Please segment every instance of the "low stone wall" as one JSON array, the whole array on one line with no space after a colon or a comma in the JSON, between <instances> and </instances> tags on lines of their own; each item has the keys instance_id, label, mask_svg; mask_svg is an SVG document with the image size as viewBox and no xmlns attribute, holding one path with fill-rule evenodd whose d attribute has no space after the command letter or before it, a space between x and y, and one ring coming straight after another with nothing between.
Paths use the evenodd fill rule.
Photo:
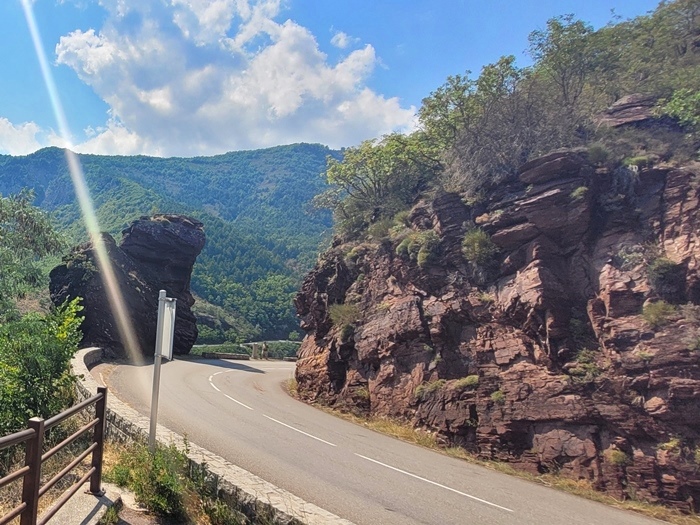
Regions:
<instances>
[{"instance_id":1,"label":"low stone wall","mask_svg":"<svg viewBox=\"0 0 700 525\"><path fill-rule=\"evenodd\" d=\"M192 469L204 471L208 479L215 484L217 491L225 501L236 502L239 509L250 517L262 515L270 516L274 524L285 525L305 524L310 525L354 525L349 521L345 520L327 511L269 483L192 442L186 441L183 437L161 425L157 425L157 441L164 445L175 445L181 450L187 450ZM142 415L109 393L107 399L107 434L110 439L121 441L135 440L147 442L149 427L149 418ZM82 400L95 394L98 384L90 371L91 367L102 360L102 350L98 348L88 348L79 351L73 359L71 364L74 375L78 377L77 386L78 394Z\"/></svg>"}]
</instances>

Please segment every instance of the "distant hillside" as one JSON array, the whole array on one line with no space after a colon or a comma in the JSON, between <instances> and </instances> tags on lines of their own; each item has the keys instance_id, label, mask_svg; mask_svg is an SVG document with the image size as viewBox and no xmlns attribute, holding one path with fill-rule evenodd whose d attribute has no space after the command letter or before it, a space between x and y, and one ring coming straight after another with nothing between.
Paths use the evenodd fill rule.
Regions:
<instances>
[{"instance_id":1,"label":"distant hillside","mask_svg":"<svg viewBox=\"0 0 700 525\"><path fill-rule=\"evenodd\" d=\"M141 156L113 156L79 155L102 229L118 237L121 229L139 216L159 212L187 213L204 222L208 241L194 269L192 287L195 292L210 303L224 307L236 321L227 335L229 339L260 337L286 337L297 325L292 313L291 300L302 273L311 267L331 222L330 213L307 213L309 201L326 188L322 176L328 155L339 156L323 145L297 144L261 150L234 152L212 157L184 158L157 158ZM15 194L23 188L32 188L36 195L35 204L52 213L60 227L67 232L73 242L84 241L86 237L63 151L57 148L46 148L31 155L20 157L0 156L0 195ZM222 338L222 329L203 332L210 339Z\"/></svg>"}]
</instances>

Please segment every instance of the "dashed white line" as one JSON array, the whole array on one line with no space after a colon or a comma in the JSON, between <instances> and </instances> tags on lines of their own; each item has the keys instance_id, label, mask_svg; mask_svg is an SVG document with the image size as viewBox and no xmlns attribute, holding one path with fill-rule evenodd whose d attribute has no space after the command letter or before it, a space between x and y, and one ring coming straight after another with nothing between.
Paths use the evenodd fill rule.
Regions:
<instances>
[{"instance_id":1,"label":"dashed white line","mask_svg":"<svg viewBox=\"0 0 700 525\"><path fill-rule=\"evenodd\" d=\"M225 397L234 402L244 407L249 410L254 411L254 409L243 403L226 394L224 394Z\"/></svg>"},{"instance_id":2,"label":"dashed white line","mask_svg":"<svg viewBox=\"0 0 700 525\"><path fill-rule=\"evenodd\" d=\"M365 456L355 453L356 456L390 469L414 478L439 487L488 505L510 512L514 512L513 510L496 504L471 495L422 477L400 469Z\"/></svg>"},{"instance_id":3,"label":"dashed white line","mask_svg":"<svg viewBox=\"0 0 700 525\"><path fill-rule=\"evenodd\" d=\"M267 418L277 423L290 429L300 433L316 440L324 443L331 446L336 447L337 445L305 432L273 418L264 414L263 415Z\"/></svg>"}]
</instances>

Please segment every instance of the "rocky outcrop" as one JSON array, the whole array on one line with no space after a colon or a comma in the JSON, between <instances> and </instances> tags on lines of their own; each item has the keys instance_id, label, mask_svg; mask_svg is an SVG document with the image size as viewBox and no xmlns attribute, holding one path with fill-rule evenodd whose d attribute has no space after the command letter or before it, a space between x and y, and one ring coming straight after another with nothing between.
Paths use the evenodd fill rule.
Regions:
<instances>
[{"instance_id":1,"label":"rocky outcrop","mask_svg":"<svg viewBox=\"0 0 700 525\"><path fill-rule=\"evenodd\" d=\"M642 123L654 119L655 116L653 111L657 101L657 97L639 94L633 94L622 97L606 110L599 120L600 124L612 127L618 127L626 125Z\"/></svg>"},{"instance_id":2,"label":"rocky outcrop","mask_svg":"<svg viewBox=\"0 0 700 525\"><path fill-rule=\"evenodd\" d=\"M157 215L136 220L122 232L122 241L118 246L110 234L101 234L122 300L121 306L132 328L137 353L142 356L152 356L154 351L159 289L166 290L168 297L177 298L175 333L173 352L177 354L188 354L198 335L195 317L191 310L194 300L190 292L190 277L195 260L206 242L202 223L190 218L174 215ZM125 354L130 336L120 332L113 309L105 290L107 280L103 278L92 243L77 246L60 266L50 272L50 291L53 304L61 304L69 298L81 297L85 318L81 327L84 345L102 347L118 354Z\"/></svg>"},{"instance_id":3,"label":"rocky outcrop","mask_svg":"<svg viewBox=\"0 0 700 525\"><path fill-rule=\"evenodd\" d=\"M299 352L296 376L301 397L368 415L397 417L434 432L446 443L462 446L485 458L507 461L533 472L554 472L588 481L618 497L633 496L696 511L700 508L700 344L699 202L700 166L661 167L638 170L597 168L588 162L586 151L564 150L531 161L519 170L519 181L499 190L500 199L473 209L449 193L416 205L410 215L411 227L379 242L337 244L323 256L305 281L295 303L306 335ZM465 260L461 240L476 227L484 230L499 250L491 265ZM421 265L397 248L403 238L431 230L441 239L430 262ZM336 304L355 305L345 317L332 316Z\"/></svg>"}]
</instances>

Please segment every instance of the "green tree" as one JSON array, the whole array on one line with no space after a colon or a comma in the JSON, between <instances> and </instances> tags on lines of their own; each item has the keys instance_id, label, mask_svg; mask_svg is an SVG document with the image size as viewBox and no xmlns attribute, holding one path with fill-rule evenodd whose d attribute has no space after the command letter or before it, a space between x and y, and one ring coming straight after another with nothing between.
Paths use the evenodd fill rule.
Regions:
<instances>
[{"instance_id":1,"label":"green tree","mask_svg":"<svg viewBox=\"0 0 700 525\"><path fill-rule=\"evenodd\" d=\"M573 15L564 15L547 20L547 30L536 30L529 34L529 52L533 59L537 62L538 68L551 78L558 87L562 103L568 108L573 109L582 93L587 79L593 71L597 63L597 57L591 44L592 27L580 20L575 20Z\"/></svg>"},{"instance_id":2,"label":"green tree","mask_svg":"<svg viewBox=\"0 0 700 525\"><path fill-rule=\"evenodd\" d=\"M47 255L59 253L64 246L63 238L55 231L46 213L30 205L35 195L30 191L24 191L7 197L0 196L0 272L3 276L0 280L0 322L16 317L13 300L40 282L42 275L41 269L38 263L39 259Z\"/></svg>"},{"instance_id":3,"label":"green tree","mask_svg":"<svg viewBox=\"0 0 700 525\"><path fill-rule=\"evenodd\" d=\"M441 169L441 165L423 134L417 133L410 136L398 134L387 135L380 140L366 141L356 147L346 149L342 161L329 156L325 176L331 188L319 201L334 207L334 211L341 230L347 232L363 230L370 224L406 208L434 174Z\"/></svg>"}]
</instances>

